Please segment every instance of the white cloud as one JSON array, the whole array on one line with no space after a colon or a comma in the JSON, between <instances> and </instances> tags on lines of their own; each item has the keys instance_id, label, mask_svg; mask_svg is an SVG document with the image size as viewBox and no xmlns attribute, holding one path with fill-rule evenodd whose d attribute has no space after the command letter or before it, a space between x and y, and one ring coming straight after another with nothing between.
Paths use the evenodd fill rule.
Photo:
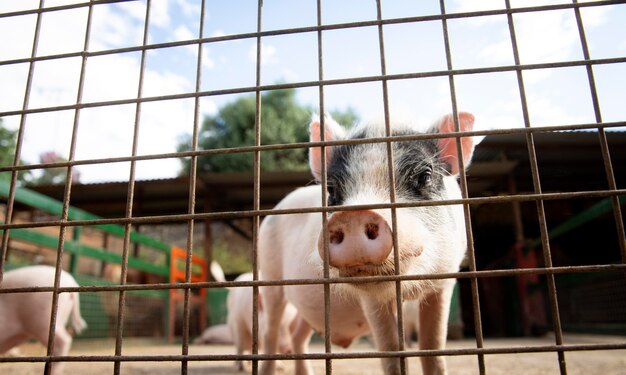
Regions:
<instances>
[{"instance_id":1,"label":"white cloud","mask_svg":"<svg viewBox=\"0 0 626 375\"><path fill-rule=\"evenodd\" d=\"M476 52L476 57L478 60L486 65L492 66L501 64L504 65L513 64L513 51L508 29L492 33L486 44Z\"/></svg>"},{"instance_id":2,"label":"white cloud","mask_svg":"<svg viewBox=\"0 0 626 375\"><path fill-rule=\"evenodd\" d=\"M516 15L514 19L520 55L520 59L522 63L535 63L559 61L575 58L580 58L581 54L580 47L580 41L575 19L571 12L563 11L551 11Z\"/></svg>"},{"instance_id":3,"label":"white cloud","mask_svg":"<svg viewBox=\"0 0 626 375\"><path fill-rule=\"evenodd\" d=\"M261 64L264 65L276 64L280 61L277 56L277 51L275 47L266 43L262 43L261 48ZM256 63L257 55L257 44L251 44L249 51L249 56L248 54L250 60Z\"/></svg>"},{"instance_id":4,"label":"white cloud","mask_svg":"<svg viewBox=\"0 0 626 375\"><path fill-rule=\"evenodd\" d=\"M216 30L209 36L212 37L221 37L227 35L223 30Z\"/></svg>"},{"instance_id":5,"label":"white cloud","mask_svg":"<svg viewBox=\"0 0 626 375\"><path fill-rule=\"evenodd\" d=\"M608 19L610 8L605 6L597 6L595 7L588 7L584 9L583 16L583 23L585 28L593 27L597 27L602 25L606 23ZM580 2L585 2L584 0Z\"/></svg>"},{"instance_id":6,"label":"white cloud","mask_svg":"<svg viewBox=\"0 0 626 375\"><path fill-rule=\"evenodd\" d=\"M92 27L90 45L90 50L102 50L142 44L143 34L143 22L130 16L131 13L126 13L111 6L99 6L94 8L92 23Z\"/></svg>"},{"instance_id":7,"label":"white cloud","mask_svg":"<svg viewBox=\"0 0 626 375\"><path fill-rule=\"evenodd\" d=\"M130 156L135 122L136 104L107 106L81 109L77 138L76 158L81 160L125 156ZM132 98L137 96L141 52L89 57L87 61L83 102L94 102ZM139 153L145 154L174 152L179 134L192 131L194 108L194 99L145 103L141 105ZM90 44L90 51L140 45L143 33L144 4L125 4L101 5L95 7ZM30 99L30 108L73 104L76 100L81 58L46 60L36 63ZM75 110L28 115L22 157L31 163L38 162L39 154L46 151L55 151L62 155L68 156ZM42 37L42 48L40 52L45 54L80 51L84 42L85 8L79 10L51 12L55 16L48 18L49 33ZM0 18L0 32L7 27L13 28L11 42L2 43L6 48L0 49L0 60L29 57L32 40L33 17ZM28 64L0 66L0 79L3 83L0 92L0 111L21 110ZM159 95L193 91L194 85L186 76L160 70L157 66L145 70L144 94ZM83 182L123 180L128 179L128 163L78 166ZM178 158L138 163L137 178L159 178L175 176L179 169ZM167 11L166 1L153 2L151 19L155 26L164 27L172 24ZM183 25L174 30L180 39L193 38L192 32ZM201 109L205 112L213 112L217 109L212 99L202 99ZM5 117L5 125L14 129L19 125L19 116ZM207 48L203 48L204 66L213 64ZM157 51L164 54L170 50Z\"/></svg>"},{"instance_id":8,"label":"white cloud","mask_svg":"<svg viewBox=\"0 0 626 375\"><path fill-rule=\"evenodd\" d=\"M170 5L173 4L169 1L152 1L151 4L150 23L155 26L163 28L167 28L171 24L170 11Z\"/></svg>"},{"instance_id":9,"label":"white cloud","mask_svg":"<svg viewBox=\"0 0 626 375\"><path fill-rule=\"evenodd\" d=\"M189 28L183 25L179 25L174 31L174 35L176 40L188 40L195 39L198 37L193 34ZM209 56L209 48L207 44L204 44L202 50L202 66L207 69L211 69L215 67L215 63L213 59ZM198 47L197 44L192 44L185 47L194 58L197 56Z\"/></svg>"},{"instance_id":10,"label":"white cloud","mask_svg":"<svg viewBox=\"0 0 626 375\"><path fill-rule=\"evenodd\" d=\"M176 0L176 3L186 17L191 18L199 18L200 13L201 9L200 8L197 4L197 1L195 4L188 0Z\"/></svg>"},{"instance_id":11,"label":"white cloud","mask_svg":"<svg viewBox=\"0 0 626 375\"><path fill-rule=\"evenodd\" d=\"M197 36L193 34L189 28L184 25L180 25L174 30L173 35L174 35L176 40L186 40L195 39L198 37Z\"/></svg>"},{"instance_id":12,"label":"white cloud","mask_svg":"<svg viewBox=\"0 0 626 375\"><path fill-rule=\"evenodd\" d=\"M215 67L215 63L213 59L210 57L208 48L205 44L202 49L202 66L207 69L211 69Z\"/></svg>"},{"instance_id":13,"label":"white cloud","mask_svg":"<svg viewBox=\"0 0 626 375\"><path fill-rule=\"evenodd\" d=\"M504 1L500 0L483 0L479 1L471 0L456 0L451 3L450 9L445 9L449 12L465 12L480 11L497 9L501 9L505 7Z\"/></svg>"}]
</instances>

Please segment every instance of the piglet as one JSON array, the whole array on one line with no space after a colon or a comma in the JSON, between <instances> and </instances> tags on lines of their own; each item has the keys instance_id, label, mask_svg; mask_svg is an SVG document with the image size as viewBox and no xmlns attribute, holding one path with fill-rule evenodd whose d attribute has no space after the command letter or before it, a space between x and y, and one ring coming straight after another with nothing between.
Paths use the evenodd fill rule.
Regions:
<instances>
[{"instance_id":1,"label":"piglet","mask_svg":"<svg viewBox=\"0 0 626 375\"><path fill-rule=\"evenodd\" d=\"M392 212L389 208L350 210L341 211L341 206L390 204L389 165L387 161L387 142L325 147L328 205L333 209L324 227L321 213L309 213L267 216L264 220L259 231L259 258L262 277L267 280L296 279L319 279L323 277L323 260L328 252L330 277L390 276L395 274L394 235L397 236L400 275L424 275L457 272L467 249L463 210L461 205L432 205L396 209L396 225L392 225ZM456 137L439 137L392 143L395 201L399 203L426 202L460 199L461 194L457 179L462 166L468 166L475 146L471 137L462 137L459 153ZM396 282L378 282L330 284L330 342L347 347L356 337L371 332L380 351L398 351L399 345L396 312ZM455 279L405 281L401 283L401 299L419 301L419 344L421 349L444 349L449 308ZM263 287L267 322L267 333L263 339L267 353L276 353L278 327L287 302L293 304L309 327L325 335L323 285L288 285ZM384 126L380 125L358 126L347 132L330 117L325 117L324 140L362 139L385 136ZM293 191L277 205L277 209L313 208L322 206L322 185L313 185ZM444 357L421 357L424 374L446 374ZM322 180L322 149L314 146L309 153L311 170L317 182ZM437 121L425 134L445 134L455 130L453 116L447 115ZM382 358L385 375L400 373L400 358ZM408 125L392 124L392 136L424 134ZM457 117L460 131L472 131L474 120L473 115L463 112ZM310 123L311 142L320 142L322 130L319 118ZM267 375L274 373L273 361L263 361L260 373ZM299 374L312 374L310 365L303 361L296 365Z\"/></svg>"},{"instance_id":2,"label":"piglet","mask_svg":"<svg viewBox=\"0 0 626 375\"><path fill-rule=\"evenodd\" d=\"M227 299L227 306L228 312L227 319L227 323L230 328L232 337L237 350L237 354L241 355L245 351L251 352L252 348L253 291L251 287L238 287L234 288L229 288L229 293ZM289 353L293 351L292 346L292 332L298 324L296 317L296 311L293 306L288 305L278 328L279 347L280 353ZM258 312L259 332L262 333L266 330L264 317L265 311L262 297L259 294ZM252 281L253 277L252 273L244 273L235 279L235 281ZM243 361L237 361L236 365L239 371L244 370Z\"/></svg>"},{"instance_id":3,"label":"piglet","mask_svg":"<svg viewBox=\"0 0 626 375\"><path fill-rule=\"evenodd\" d=\"M30 292L28 293L0 293L0 353L4 353L30 338L34 338L47 347L52 306L52 292ZM72 337L66 328L70 315L72 328L75 333L81 333L87 326L80 314L78 292L60 293L58 297L58 305L54 341L54 350L52 355L57 356L67 355L71 347ZM0 288L50 287L54 285L55 268L48 266L39 265L20 268L5 273ZM71 275L63 271L60 280L60 287L77 287L78 285ZM52 362L51 374L58 375L62 372L63 362Z\"/></svg>"}]
</instances>

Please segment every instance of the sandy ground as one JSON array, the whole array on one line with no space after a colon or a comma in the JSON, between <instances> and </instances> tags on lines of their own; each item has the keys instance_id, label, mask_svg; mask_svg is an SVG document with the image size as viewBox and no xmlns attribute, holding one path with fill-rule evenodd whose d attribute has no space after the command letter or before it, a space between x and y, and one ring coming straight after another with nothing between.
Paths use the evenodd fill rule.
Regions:
<instances>
[{"instance_id":1,"label":"sandy ground","mask_svg":"<svg viewBox=\"0 0 626 375\"><path fill-rule=\"evenodd\" d=\"M485 357L487 374L525 375L540 374L559 374L559 370L556 353L526 353L524 354L505 354L489 355ZM565 352L568 374L599 374L603 375L626 374L626 350L613 350L609 351ZM123 355L176 355L181 353L181 345L168 345L158 341L134 339L124 341ZM181 373L181 364L177 362L122 362L120 373L132 375L172 375ZM345 359L332 361L332 374L349 375L373 375L382 373L378 359ZM114 354L114 340L76 340L70 355L105 356ZM235 370L233 362L205 361L201 362L189 361L188 374L242 374ZM65 365L64 374L83 374L98 375L113 374L113 364L109 362L72 362ZM478 374L478 361L476 355L447 357L449 374ZM553 345L553 337L536 339L508 339L486 340L485 347L520 347ZM38 375L42 373L43 363L0 363L0 375L8 374ZM575 335L566 335L565 344L616 343L626 343L626 337ZM189 354L234 354L234 347L226 345L191 345ZM20 346L21 355L39 356L45 354L45 349L37 343L31 343ZM448 342L448 349L475 348L475 341L471 339ZM366 342L359 342L347 350L332 348L338 352L369 352L373 348ZM409 358L409 374L421 374L419 358ZM316 374L325 374L325 361L313 361ZM281 373L287 374L292 373L293 365L290 361L284 361L285 368ZM312 343L311 352L323 352L323 344Z\"/></svg>"}]
</instances>

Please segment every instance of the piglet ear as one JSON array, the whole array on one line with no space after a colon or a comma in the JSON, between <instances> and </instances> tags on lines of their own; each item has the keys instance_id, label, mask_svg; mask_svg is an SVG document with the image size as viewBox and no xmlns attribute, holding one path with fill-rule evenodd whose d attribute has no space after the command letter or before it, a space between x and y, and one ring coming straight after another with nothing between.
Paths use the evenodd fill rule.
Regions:
<instances>
[{"instance_id":1,"label":"piglet ear","mask_svg":"<svg viewBox=\"0 0 626 375\"><path fill-rule=\"evenodd\" d=\"M456 175L460 174L456 138L451 137L449 138L440 138L438 144L441 158L449 165L451 174ZM474 150L474 144L473 137L461 137L461 143L463 163L466 168L469 164ZM472 131L475 118L472 114L465 112L458 113L459 131ZM450 114L443 117L438 123L438 133L451 133L455 131L453 116Z\"/></svg>"},{"instance_id":2,"label":"piglet ear","mask_svg":"<svg viewBox=\"0 0 626 375\"><path fill-rule=\"evenodd\" d=\"M343 139L345 136L345 131L342 126L337 123L329 116L325 116L324 121L324 141L329 141ZM322 175L321 147L311 147L309 153L309 162L311 171L317 181L321 181ZM319 116L314 116L310 124L310 142L317 142L321 141L321 122ZM332 157L333 147L325 147L326 166L328 166Z\"/></svg>"}]
</instances>

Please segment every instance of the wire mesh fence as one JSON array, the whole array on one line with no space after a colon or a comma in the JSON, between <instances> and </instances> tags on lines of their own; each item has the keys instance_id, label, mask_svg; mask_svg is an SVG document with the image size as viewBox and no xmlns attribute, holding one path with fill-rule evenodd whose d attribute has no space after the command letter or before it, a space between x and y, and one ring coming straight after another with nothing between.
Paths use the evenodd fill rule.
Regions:
<instances>
[{"instance_id":1,"label":"wire mesh fence","mask_svg":"<svg viewBox=\"0 0 626 375\"><path fill-rule=\"evenodd\" d=\"M0 289L0 296L26 292L52 292L52 310L47 327L56 326L60 296L77 291L87 306L94 295L102 296L94 309L105 313L115 344L111 355L60 355L55 351L54 328L49 328L45 355L0 358L0 363L40 362L49 374L56 362L104 362L113 364L113 373L124 372L123 363L173 362L180 365L180 373L188 373L190 363L251 359L253 374L269 359L309 359L323 361L326 373L333 373L334 363L350 359L400 358L400 373L407 373L406 358L471 356L476 359L476 373L490 372L484 357L516 353L552 353L562 375L567 373L569 352L626 350L626 342L569 344L563 334L589 322L625 325L623 303L610 304L623 297L626 244L621 207L625 193L621 151L611 143L626 124L622 103L623 91L606 89L623 77L626 55L623 43L606 46L603 37L621 33L610 28L602 35L596 26L611 13L626 12L624 1L559 2L529 6L506 0L479 9L462 1L399 6L392 1L368 1L367 12L351 15L335 3L318 0L291 10L285 2L247 2L228 13L225 6L202 0L176 3L163 0L129 2L112 0L68 3L41 0L38 4L3 9L0 18L5 37L19 33L20 47L1 55L0 74L9 82L21 82L2 95L1 120L15 128L16 140L11 160L0 167L0 174L8 183L5 203L0 268L5 276L12 235L23 229L55 230L56 249L46 255L57 270L53 285ZM271 209L261 205L264 154L375 144L386 150L380 163L389 171L394 171L394 148L409 142L450 140L458 150L460 198L408 201L396 198L398 177L388 172L389 196L384 201L338 207L327 204L329 183L326 153L321 151L321 206ZM395 350L341 351L331 345L331 334L325 335L322 353L262 354L258 297L260 288L317 285L323 287L324 332L332 332L330 306L332 290L338 284L395 283L398 342ZM320 278L263 279L259 273L259 234L262 219L314 213L327 229L329 218L335 213L368 210L391 211L394 271L385 275L337 276L324 258ZM368 98L371 111L379 114L386 130L377 136L340 140L322 138L313 142L264 143L263 94L293 88L320 113L329 113L334 99L350 104L344 97ZM415 281L455 280L461 288L475 345L468 348L433 348L421 351L404 345L401 287ZM405 274L401 272L396 212L461 206L468 247L467 260L461 272ZM202 288L253 287L252 353L247 355L219 354L190 354L193 295ZM193 235L199 222L249 218L251 224L253 281L227 282L192 282L192 256L198 247ZM135 226L183 223L187 225L185 282L129 283ZM155 322L163 317L141 317L131 312L137 294L164 294L170 289L183 293L179 354L127 354L124 345L134 319ZM68 267L72 233L79 228L120 225L120 282L102 284L94 280L81 280L78 287L61 286L61 269ZM483 317L498 300L486 280L502 280L498 288L518 289L545 312L539 322L527 322L531 313L526 305L519 319L526 335L531 325L551 334L551 344L498 347L486 346L483 330L492 327ZM220 156L226 159L242 154L251 157L253 179L248 208L221 211L197 210L202 179L201 158ZM592 230L612 238L598 240L611 256L592 250L587 260L563 260L561 248L578 248L566 239L558 240L552 224L576 215L556 215L564 204L604 201L602 228ZM72 196L79 175L112 174L111 165L127 177L126 204L116 217L76 218L71 216ZM244 94L253 94L254 118L248 119L254 142L237 147L203 148L199 140L205 131L202 117L218 106ZM174 169L181 160L188 175L187 211L161 215L142 215L136 208L143 195L136 182L151 169ZM499 140L510 153L476 153L475 164L518 155L507 175L520 164L525 170L525 185L478 189L479 170L466 175L461 144L469 137ZM60 169L64 187L59 215L38 220L18 218L16 205L21 175ZM570 151L581 145L567 142L571 133L594 134L593 147L601 164L579 165L585 173L601 171L597 187L579 176L571 176L573 188L553 186L545 163L550 148L562 141ZM497 214L500 206L512 207L518 247L511 246L513 264L477 262L477 250L495 236L476 231L477 224ZM399 134L395 131L404 105L410 113L443 110L454 115L451 133ZM34 150L41 127L53 127L65 148L64 159L31 163L23 158ZM514 108L503 115L486 111L489 127L463 130L457 117L468 105L489 106L489 102ZM570 115L534 97L542 79L564 87L554 95L566 96L575 92L585 97L563 97L567 107L587 107L583 114ZM65 17L81 21L67 32L81 36L65 44L51 39L53 26ZM185 150L150 146L172 134L170 128L190 134ZM500 24L498 50L481 36L463 38L468 22L479 36L485 25ZM70 77L74 90L41 94L42 80L53 80L56 72L63 79ZM529 36L530 27L548 14L563 17L556 30L542 29ZM122 38L116 24L105 24L115 13L131 20L130 38ZM189 28L173 29L170 18L181 12L195 20ZM304 67L274 83L276 66ZM549 54L560 42L573 44L574 54ZM285 63L276 61L274 45L293 51ZM210 33L211 22L217 23L227 19L228 29ZM221 50L234 54L216 69ZM111 121L110 144L100 128ZM178 69L188 77L168 80ZM170 126L151 124L163 116ZM523 230L523 220L534 222L534 228ZM162 109L183 116L168 119ZM421 51L416 57L405 52L412 47ZM155 74L162 66L171 76ZM585 289L584 280L599 280ZM406 86L416 99L406 99ZM489 319L504 312L496 308ZM545 39L547 47L532 44ZM407 36L417 45L407 47ZM509 138L522 139L521 147ZM326 255L331 239L325 238ZM527 241L529 231L537 240ZM160 304L153 311L163 314ZM29 27L16 26L26 20ZM555 143L544 141L554 135Z\"/></svg>"}]
</instances>

